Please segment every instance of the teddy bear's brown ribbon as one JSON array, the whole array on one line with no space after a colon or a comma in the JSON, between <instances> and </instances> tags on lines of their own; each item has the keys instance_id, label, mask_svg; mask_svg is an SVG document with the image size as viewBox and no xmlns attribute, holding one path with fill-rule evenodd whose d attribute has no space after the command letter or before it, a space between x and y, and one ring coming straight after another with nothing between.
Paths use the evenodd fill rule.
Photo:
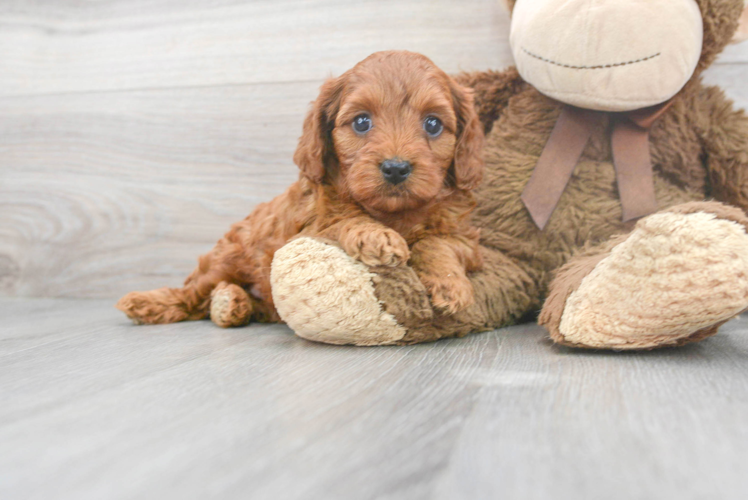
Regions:
<instances>
[{"instance_id":1,"label":"teddy bear's brown ribbon","mask_svg":"<svg viewBox=\"0 0 748 500\"><path fill-rule=\"evenodd\" d=\"M543 230L557 205L595 127L599 125L604 113L566 105L563 108L529 181L523 191L521 198L536 225ZM651 161L649 153L649 130L656 120L669 108L672 100L660 105L624 113L609 113L613 126L611 144L619 194L623 211L623 221L629 221L657 211L657 205Z\"/></svg>"}]
</instances>

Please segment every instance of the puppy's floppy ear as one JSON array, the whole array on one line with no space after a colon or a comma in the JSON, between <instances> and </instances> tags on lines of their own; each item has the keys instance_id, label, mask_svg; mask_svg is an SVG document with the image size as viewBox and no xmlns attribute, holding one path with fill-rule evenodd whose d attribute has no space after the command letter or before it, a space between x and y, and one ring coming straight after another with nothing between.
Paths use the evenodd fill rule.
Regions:
<instances>
[{"instance_id":1,"label":"puppy's floppy ear","mask_svg":"<svg viewBox=\"0 0 748 500\"><path fill-rule=\"evenodd\" d=\"M457 141L454 159L454 167L456 184L457 188L465 190L472 189L478 185L482 179L483 171L483 153L484 137L482 124L474 107L473 94L472 90L461 86L452 80L450 85L455 113L457 117Z\"/></svg>"},{"instance_id":2,"label":"puppy's floppy ear","mask_svg":"<svg viewBox=\"0 0 748 500\"><path fill-rule=\"evenodd\" d=\"M319 96L314 102L304 121L302 134L293 158L303 175L314 182L321 183L325 174L325 164L334 153L333 139L331 135L338 110L345 81L345 75L338 78L327 80L321 87Z\"/></svg>"}]
</instances>

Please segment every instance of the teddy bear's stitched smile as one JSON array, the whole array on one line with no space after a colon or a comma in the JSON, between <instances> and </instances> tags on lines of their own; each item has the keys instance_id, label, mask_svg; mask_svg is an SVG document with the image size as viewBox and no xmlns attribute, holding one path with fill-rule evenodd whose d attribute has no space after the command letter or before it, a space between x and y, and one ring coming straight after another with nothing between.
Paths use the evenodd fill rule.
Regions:
<instances>
[{"instance_id":1,"label":"teddy bear's stitched smile","mask_svg":"<svg viewBox=\"0 0 748 500\"><path fill-rule=\"evenodd\" d=\"M646 61L657 57L661 55L659 52L649 56L635 60L624 62L601 65L589 66L579 66L560 63L544 58L529 51L526 48L522 47L523 52L536 59L558 66L571 69L601 69L624 66Z\"/></svg>"}]
</instances>

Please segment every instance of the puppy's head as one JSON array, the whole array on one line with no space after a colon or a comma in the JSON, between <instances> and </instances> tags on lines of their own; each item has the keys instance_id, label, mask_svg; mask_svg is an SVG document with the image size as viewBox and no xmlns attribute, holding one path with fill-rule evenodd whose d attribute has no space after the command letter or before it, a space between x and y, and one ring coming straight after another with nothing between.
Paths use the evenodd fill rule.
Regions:
<instances>
[{"instance_id":1,"label":"puppy's head","mask_svg":"<svg viewBox=\"0 0 748 500\"><path fill-rule=\"evenodd\" d=\"M476 186L482 178L482 126L474 109L471 91L459 85L424 56L404 51L391 51L375 53L338 78L326 82L305 121L301 138L294 159L304 175L315 182L328 182L336 185L369 211L392 213L417 208L455 189L468 190Z\"/></svg>"}]
</instances>

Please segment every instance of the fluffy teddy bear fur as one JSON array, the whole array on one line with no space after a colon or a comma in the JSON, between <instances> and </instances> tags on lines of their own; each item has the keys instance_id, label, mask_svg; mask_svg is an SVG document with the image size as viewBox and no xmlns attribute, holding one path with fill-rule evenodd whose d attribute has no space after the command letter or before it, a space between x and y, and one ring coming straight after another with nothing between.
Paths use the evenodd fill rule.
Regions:
<instances>
[{"instance_id":1,"label":"fluffy teddy bear fur","mask_svg":"<svg viewBox=\"0 0 748 500\"><path fill-rule=\"evenodd\" d=\"M540 94L513 69L462 74L459 83L474 89L477 109L486 133L484 182L476 191L477 204L472 223L481 229L482 270L471 275L476 304L452 316L429 307L425 291L410 268L371 268L373 288L382 309L405 330L396 340L389 336L380 343L414 343L486 330L508 325L537 314L556 342L580 347L634 349L678 344L701 339L716 332L718 325L748 306L748 262L744 251L705 235L719 226L736 243L747 249L748 169L748 116L735 109L719 88L703 85L701 75L733 37L744 6L742 0L697 0L704 22L704 44L696 72L650 131L650 148L659 213L638 221L623 222L611 152L609 120L594 132L550 221L542 232L535 226L520 197L564 105ZM674 252L672 272L686 277L680 285L689 291L683 300L666 304L662 310L630 312L653 318L651 324L690 322L691 329L655 328L644 338L622 334L601 342L584 337L582 325L604 320L592 305L610 279L617 280L615 264L607 263L608 274L594 281L592 274L612 253L631 264L640 258L653 260L657 252L646 254L653 238L664 248L692 245L705 251ZM295 309L294 301L306 293L290 290L278 307L282 317ZM576 293L576 321L562 323L569 299ZM597 307L619 309L629 302L616 300L616 291L606 291L609 301ZM689 320L694 314L722 311L704 324ZM312 317L305 319L309 332L323 328ZM695 299L707 295L703 308L693 313ZM712 296L712 287L726 285L723 295ZM657 293L658 282L648 282L652 293ZM633 293L622 284L619 293ZM588 276L591 284L579 289ZM668 284L673 274L660 278ZM335 344L334 336L321 339ZM643 319L638 332L648 324ZM661 233L651 233L660 225Z\"/></svg>"}]
</instances>

